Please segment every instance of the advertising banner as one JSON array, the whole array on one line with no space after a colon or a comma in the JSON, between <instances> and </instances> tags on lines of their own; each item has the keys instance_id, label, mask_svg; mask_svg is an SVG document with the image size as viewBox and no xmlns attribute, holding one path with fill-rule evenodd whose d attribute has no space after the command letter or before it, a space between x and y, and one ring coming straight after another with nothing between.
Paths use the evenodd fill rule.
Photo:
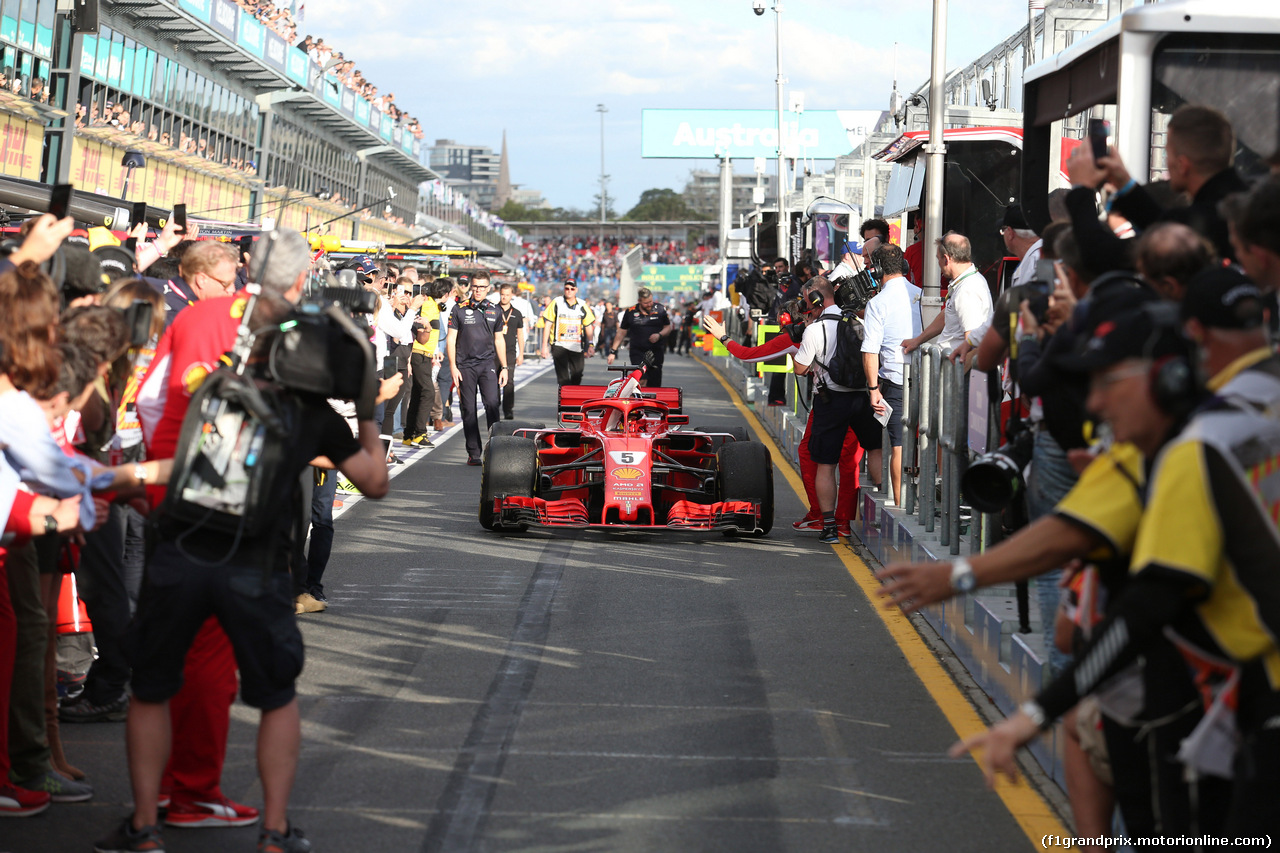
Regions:
<instances>
[{"instance_id":1,"label":"advertising banner","mask_svg":"<svg viewBox=\"0 0 1280 853\"><path fill-rule=\"evenodd\" d=\"M179 0L179 7L205 24L210 21L211 0Z\"/></svg>"},{"instance_id":2,"label":"advertising banner","mask_svg":"<svg viewBox=\"0 0 1280 853\"><path fill-rule=\"evenodd\" d=\"M28 122L16 116L0 113L0 174L32 180L40 180L41 163L44 129L40 123Z\"/></svg>"},{"instance_id":3,"label":"advertising banner","mask_svg":"<svg viewBox=\"0 0 1280 853\"><path fill-rule=\"evenodd\" d=\"M644 265L638 280L639 284L648 287L652 292L701 291L704 278L704 265Z\"/></svg>"},{"instance_id":4,"label":"advertising banner","mask_svg":"<svg viewBox=\"0 0 1280 853\"><path fill-rule=\"evenodd\" d=\"M280 71L285 71L286 54L288 50L288 46L284 39L273 31L268 29L265 33L265 42L264 59L268 65ZM293 51L299 53L301 51Z\"/></svg>"},{"instance_id":5,"label":"advertising banner","mask_svg":"<svg viewBox=\"0 0 1280 853\"><path fill-rule=\"evenodd\" d=\"M304 86L309 85L309 70L310 60L306 53L297 49L287 50L286 67L286 72L290 79Z\"/></svg>"},{"instance_id":6,"label":"advertising banner","mask_svg":"<svg viewBox=\"0 0 1280 853\"><path fill-rule=\"evenodd\" d=\"M234 44L237 34L237 21L240 9L233 0L212 0L212 11L210 23L213 28L225 36Z\"/></svg>"},{"instance_id":7,"label":"advertising banner","mask_svg":"<svg viewBox=\"0 0 1280 853\"><path fill-rule=\"evenodd\" d=\"M18 36L18 18L6 15L0 16L0 40L12 44L16 44Z\"/></svg>"},{"instance_id":8,"label":"advertising banner","mask_svg":"<svg viewBox=\"0 0 1280 853\"><path fill-rule=\"evenodd\" d=\"M340 110L345 116L354 117L355 113L355 104L357 99L353 90L345 86L341 86L340 96L341 100Z\"/></svg>"},{"instance_id":9,"label":"advertising banner","mask_svg":"<svg viewBox=\"0 0 1280 853\"><path fill-rule=\"evenodd\" d=\"M682 110L644 109L642 113L642 156L648 158L691 158L708 159L726 155L732 158L777 157L777 112L769 110ZM830 159L848 154L862 143L880 120L883 112L872 110L783 112L783 156Z\"/></svg>"},{"instance_id":10,"label":"advertising banner","mask_svg":"<svg viewBox=\"0 0 1280 853\"><path fill-rule=\"evenodd\" d=\"M240 10L239 16L237 44L254 56L259 58L263 57L264 39L264 28L251 13Z\"/></svg>"},{"instance_id":11,"label":"advertising banner","mask_svg":"<svg viewBox=\"0 0 1280 853\"><path fill-rule=\"evenodd\" d=\"M368 125L370 120L371 106L369 102L363 98L354 98L354 115L358 123Z\"/></svg>"}]
</instances>

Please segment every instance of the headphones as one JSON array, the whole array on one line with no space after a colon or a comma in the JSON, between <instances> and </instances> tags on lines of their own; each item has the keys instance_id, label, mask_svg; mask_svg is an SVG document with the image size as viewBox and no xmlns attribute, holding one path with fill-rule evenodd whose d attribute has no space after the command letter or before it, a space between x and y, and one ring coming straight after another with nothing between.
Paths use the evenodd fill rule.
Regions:
<instances>
[{"instance_id":1,"label":"headphones","mask_svg":"<svg viewBox=\"0 0 1280 853\"><path fill-rule=\"evenodd\" d=\"M814 309L817 309L822 307L824 303L824 297L822 293L816 289L812 289L806 296L805 299L810 307Z\"/></svg>"},{"instance_id":2,"label":"headphones","mask_svg":"<svg viewBox=\"0 0 1280 853\"><path fill-rule=\"evenodd\" d=\"M1174 330L1183 344L1180 352L1154 358L1149 374L1148 381L1153 400L1164 413L1180 421L1189 417L1196 408L1204 387L1200 373L1193 360L1194 350L1181 334L1177 306L1166 302L1145 304L1142 309L1154 322L1155 326L1144 347L1144 353L1150 358L1163 334Z\"/></svg>"}]
</instances>

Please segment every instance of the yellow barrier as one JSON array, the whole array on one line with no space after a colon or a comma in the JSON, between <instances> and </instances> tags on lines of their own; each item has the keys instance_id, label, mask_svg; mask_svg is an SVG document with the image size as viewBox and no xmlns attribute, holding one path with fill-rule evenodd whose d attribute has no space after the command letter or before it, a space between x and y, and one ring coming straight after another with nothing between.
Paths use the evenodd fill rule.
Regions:
<instances>
[{"instance_id":1,"label":"yellow barrier","mask_svg":"<svg viewBox=\"0 0 1280 853\"><path fill-rule=\"evenodd\" d=\"M793 365L791 355L786 355L784 364L771 364L760 362L756 364L757 375L761 377L766 373L793 373ZM756 331L756 345L759 346L765 343L768 335L781 331L781 326L774 324L758 324Z\"/></svg>"}]
</instances>

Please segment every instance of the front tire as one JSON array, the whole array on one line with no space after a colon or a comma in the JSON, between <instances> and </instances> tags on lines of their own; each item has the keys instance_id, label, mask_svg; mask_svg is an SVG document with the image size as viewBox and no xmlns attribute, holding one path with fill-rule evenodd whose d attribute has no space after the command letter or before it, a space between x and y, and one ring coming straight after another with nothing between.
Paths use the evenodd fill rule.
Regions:
<instances>
[{"instance_id":1,"label":"front tire","mask_svg":"<svg viewBox=\"0 0 1280 853\"><path fill-rule=\"evenodd\" d=\"M485 530L527 529L527 525L505 526L497 522L494 510L494 499L500 496L534 497L538 464L536 444L533 440L514 436L497 436L489 440L482 459L479 520Z\"/></svg>"},{"instance_id":2,"label":"front tire","mask_svg":"<svg viewBox=\"0 0 1280 853\"><path fill-rule=\"evenodd\" d=\"M753 535L763 535L770 532L774 519L773 470L770 452L762 443L751 441L735 441L726 443L717 450L717 476L719 500L759 501L761 510L760 529Z\"/></svg>"}]
</instances>

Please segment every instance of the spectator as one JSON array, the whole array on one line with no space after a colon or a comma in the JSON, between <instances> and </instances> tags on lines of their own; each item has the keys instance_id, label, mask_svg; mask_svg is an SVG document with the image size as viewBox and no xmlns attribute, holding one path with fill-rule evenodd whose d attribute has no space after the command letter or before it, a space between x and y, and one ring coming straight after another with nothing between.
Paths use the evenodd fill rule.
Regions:
<instances>
[{"instance_id":1,"label":"spectator","mask_svg":"<svg viewBox=\"0 0 1280 853\"><path fill-rule=\"evenodd\" d=\"M1043 241L1028 225L1020 204L1015 203L1006 207L1003 221L1000 231L1007 252L1019 259L1019 263L1012 276L1010 287L1026 284L1034 279L1036 264L1042 255Z\"/></svg>"},{"instance_id":2,"label":"spectator","mask_svg":"<svg viewBox=\"0 0 1280 853\"><path fill-rule=\"evenodd\" d=\"M908 353L935 337L939 337L939 343L944 349L952 348L951 359L962 356L980 340L991 320L993 308L989 285L973 264L970 242L967 237L951 232L938 239L937 256L943 276L950 281L944 311L939 314L920 335L905 340L901 346Z\"/></svg>"},{"instance_id":3,"label":"spectator","mask_svg":"<svg viewBox=\"0 0 1280 853\"><path fill-rule=\"evenodd\" d=\"M1167 222L1154 225L1138 239L1136 247L1137 266L1142 278L1163 299L1180 302L1192 277L1211 265L1215 260L1213 249L1207 239L1189 227L1179 223Z\"/></svg>"}]
</instances>

